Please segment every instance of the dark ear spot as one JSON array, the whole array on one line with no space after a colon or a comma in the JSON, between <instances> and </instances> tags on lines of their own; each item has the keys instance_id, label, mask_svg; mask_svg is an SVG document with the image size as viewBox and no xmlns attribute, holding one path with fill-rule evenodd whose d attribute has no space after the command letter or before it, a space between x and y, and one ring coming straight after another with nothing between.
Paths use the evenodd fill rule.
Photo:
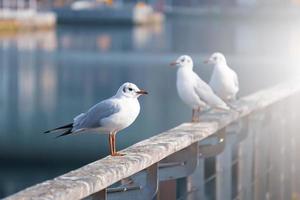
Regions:
<instances>
[{"instance_id":1,"label":"dark ear spot","mask_svg":"<svg viewBox=\"0 0 300 200\"><path fill-rule=\"evenodd\" d=\"M123 87L123 91L125 94L126 90L126 86Z\"/></svg>"}]
</instances>

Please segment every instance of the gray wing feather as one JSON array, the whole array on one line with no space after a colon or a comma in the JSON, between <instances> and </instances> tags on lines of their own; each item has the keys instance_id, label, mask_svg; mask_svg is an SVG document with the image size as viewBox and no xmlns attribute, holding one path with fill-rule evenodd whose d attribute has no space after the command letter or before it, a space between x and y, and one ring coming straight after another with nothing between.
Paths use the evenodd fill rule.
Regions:
<instances>
[{"instance_id":1,"label":"gray wing feather","mask_svg":"<svg viewBox=\"0 0 300 200\"><path fill-rule=\"evenodd\" d=\"M213 107L228 110L229 108L224 101L215 94L209 85L199 78L198 75L194 74L196 76L194 76L196 80L196 85L194 89L200 98L201 99L210 106Z\"/></svg>"},{"instance_id":2,"label":"gray wing feather","mask_svg":"<svg viewBox=\"0 0 300 200\"><path fill-rule=\"evenodd\" d=\"M110 116L120 111L120 107L119 106L116 102L109 100L105 100L95 105L91 108L85 113L83 113L74 118L74 126L75 130L83 129L96 128L101 127L101 125L100 120Z\"/></svg>"}]
</instances>

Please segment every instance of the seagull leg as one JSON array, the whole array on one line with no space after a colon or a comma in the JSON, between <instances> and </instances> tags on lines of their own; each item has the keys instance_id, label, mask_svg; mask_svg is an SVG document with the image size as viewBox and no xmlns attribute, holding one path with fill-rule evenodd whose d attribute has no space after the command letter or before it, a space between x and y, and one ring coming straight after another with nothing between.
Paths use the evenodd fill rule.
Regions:
<instances>
[{"instance_id":1,"label":"seagull leg","mask_svg":"<svg viewBox=\"0 0 300 200\"><path fill-rule=\"evenodd\" d=\"M114 133L113 131L112 138L113 148L114 152L112 156L123 156L126 154L124 154L117 152L116 147L116 132L117 134L116 130Z\"/></svg>"},{"instance_id":2,"label":"seagull leg","mask_svg":"<svg viewBox=\"0 0 300 200\"><path fill-rule=\"evenodd\" d=\"M110 132L109 135L109 143L110 153L113 157L114 153L113 140L113 132Z\"/></svg>"},{"instance_id":3,"label":"seagull leg","mask_svg":"<svg viewBox=\"0 0 300 200\"><path fill-rule=\"evenodd\" d=\"M196 121L199 122L200 120L200 114L201 110L200 105L197 109L197 116Z\"/></svg>"},{"instance_id":4,"label":"seagull leg","mask_svg":"<svg viewBox=\"0 0 300 200\"><path fill-rule=\"evenodd\" d=\"M196 110L194 109L192 109L192 122L196 122L195 114Z\"/></svg>"}]
</instances>

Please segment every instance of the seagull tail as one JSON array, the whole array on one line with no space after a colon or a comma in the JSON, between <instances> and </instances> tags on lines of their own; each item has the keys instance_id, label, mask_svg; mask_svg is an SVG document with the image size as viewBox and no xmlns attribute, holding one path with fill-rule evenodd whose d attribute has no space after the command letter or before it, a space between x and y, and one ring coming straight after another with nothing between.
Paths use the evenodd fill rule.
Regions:
<instances>
[{"instance_id":1,"label":"seagull tail","mask_svg":"<svg viewBox=\"0 0 300 200\"><path fill-rule=\"evenodd\" d=\"M59 137L70 134L72 133L73 125L73 123L72 123L59 127L49 130L48 130L43 133L50 133L64 130L64 132L60 135L56 137Z\"/></svg>"},{"instance_id":2,"label":"seagull tail","mask_svg":"<svg viewBox=\"0 0 300 200\"><path fill-rule=\"evenodd\" d=\"M223 111L227 111L231 109L227 104L224 105L216 107L218 109Z\"/></svg>"},{"instance_id":3,"label":"seagull tail","mask_svg":"<svg viewBox=\"0 0 300 200\"><path fill-rule=\"evenodd\" d=\"M70 128L66 130L61 134L55 137L57 138L68 135L73 133L72 128Z\"/></svg>"}]
</instances>

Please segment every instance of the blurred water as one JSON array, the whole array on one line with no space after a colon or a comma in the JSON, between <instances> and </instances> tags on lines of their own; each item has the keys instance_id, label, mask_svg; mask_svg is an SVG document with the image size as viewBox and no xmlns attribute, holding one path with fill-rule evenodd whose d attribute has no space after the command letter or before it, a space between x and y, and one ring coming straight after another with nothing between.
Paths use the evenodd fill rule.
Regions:
<instances>
[{"instance_id":1,"label":"blurred water","mask_svg":"<svg viewBox=\"0 0 300 200\"><path fill-rule=\"evenodd\" d=\"M191 112L180 100L177 95L175 85L176 71L167 65L181 54L191 54L196 64L195 69L204 80L208 81L212 68L201 63L214 51L222 51L228 58L228 63L239 73L241 88L240 97L286 79L299 72L300 34L300 27L297 22L243 21L229 21L220 19L170 18L163 26L145 27L86 27L58 26L57 30L31 33L5 34L0 35L0 156L0 198L33 184L53 177L108 155L108 144L106 136L94 134L84 134L57 139L52 135L43 135L42 131L70 122L76 114L83 112L102 99L112 96L123 82L130 81L147 90L151 94L141 98L141 114L132 126L118 134L118 149L122 149L132 144L189 120Z\"/></svg>"}]
</instances>

